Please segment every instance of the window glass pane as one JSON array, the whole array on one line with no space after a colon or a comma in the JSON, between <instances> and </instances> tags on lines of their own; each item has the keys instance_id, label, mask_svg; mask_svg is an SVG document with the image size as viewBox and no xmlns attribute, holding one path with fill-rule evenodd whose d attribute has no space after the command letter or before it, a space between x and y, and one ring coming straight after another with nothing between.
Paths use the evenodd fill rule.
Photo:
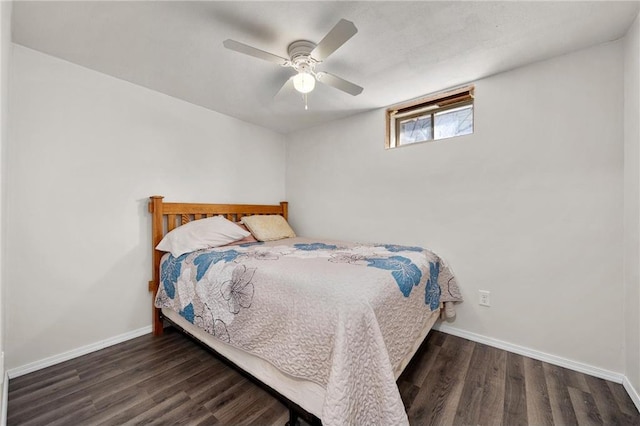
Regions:
<instances>
[{"instance_id":1,"label":"window glass pane","mask_svg":"<svg viewBox=\"0 0 640 426\"><path fill-rule=\"evenodd\" d=\"M399 122L400 129L399 134L399 144L401 145L430 140L432 139L432 118L430 114L425 116L403 120Z\"/></svg>"},{"instance_id":2,"label":"window glass pane","mask_svg":"<svg viewBox=\"0 0 640 426\"><path fill-rule=\"evenodd\" d=\"M441 112L435 114L435 139L439 139L469 134L473 133L473 106L471 105L461 107Z\"/></svg>"}]
</instances>

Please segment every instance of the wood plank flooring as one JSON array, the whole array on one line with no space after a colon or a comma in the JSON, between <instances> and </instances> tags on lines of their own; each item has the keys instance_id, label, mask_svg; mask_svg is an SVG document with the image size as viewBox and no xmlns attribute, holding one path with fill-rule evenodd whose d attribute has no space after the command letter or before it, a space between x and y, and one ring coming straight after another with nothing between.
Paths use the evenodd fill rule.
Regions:
<instances>
[{"instance_id":1,"label":"wood plank flooring","mask_svg":"<svg viewBox=\"0 0 640 426\"><path fill-rule=\"evenodd\" d=\"M113 425L132 424L185 425L284 425L288 418L288 411L280 401L220 361L206 350L175 330L168 328L162 337L143 336L9 381L8 425ZM412 425L640 425L640 415L622 386L433 330L398 381L399 388Z\"/></svg>"}]
</instances>

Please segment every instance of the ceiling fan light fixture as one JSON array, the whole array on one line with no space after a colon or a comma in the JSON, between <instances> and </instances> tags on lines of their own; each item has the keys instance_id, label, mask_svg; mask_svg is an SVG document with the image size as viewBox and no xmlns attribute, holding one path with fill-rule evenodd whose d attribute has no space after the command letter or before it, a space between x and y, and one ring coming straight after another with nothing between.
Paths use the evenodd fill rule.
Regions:
<instances>
[{"instance_id":1,"label":"ceiling fan light fixture","mask_svg":"<svg viewBox=\"0 0 640 426\"><path fill-rule=\"evenodd\" d=\"M310 92L314 89L315 85L315 79L313 75L307 72L300 72L295 76L293 78L293 84L295 89L299 92L305 94Z\"/></svg>"}]
</instances>

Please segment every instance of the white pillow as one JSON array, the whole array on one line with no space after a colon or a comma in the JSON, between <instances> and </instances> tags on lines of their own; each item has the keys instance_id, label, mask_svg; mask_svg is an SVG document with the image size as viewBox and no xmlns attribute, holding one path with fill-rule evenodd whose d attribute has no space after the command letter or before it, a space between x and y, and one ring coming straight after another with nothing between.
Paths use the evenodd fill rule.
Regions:
<instances>
[{"instance_id":1,"label":"white pillow","mask_svg":"<svg viewBox=\"0 0 640 426\"><path fill-rule=\"evenodd\" d=\"M166 234L156 248L161 251L170 252L174 257L178 257L183 254L206 248L222 246L249 236L251 234L232 222L221 216L218 216L210 218L195 220L178 227Z\"/></svg>"},{"instance_id":2,"label":"white pillow","mask_svg":"<svg viewBox=\"0 0 640 426\"><path fill-rule=\"evenodd\" d=\"M272 241L287 238L297 237L296 235L282 215L253 215L243 217L242 221L257 240L262 241Z\"/></svg>"}]
</instances>

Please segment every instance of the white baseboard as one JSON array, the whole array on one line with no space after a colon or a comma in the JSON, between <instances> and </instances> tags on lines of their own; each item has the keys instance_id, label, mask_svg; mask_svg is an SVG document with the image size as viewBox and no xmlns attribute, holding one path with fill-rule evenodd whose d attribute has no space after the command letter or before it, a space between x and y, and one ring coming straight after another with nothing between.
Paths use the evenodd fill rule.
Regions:
<instances>
[{"instance_id":1,"label":"white baseboard","mask_svg":"<svg viewBox=\"0 0 640 426\"><path fill-rule=\"evenodd\" d=\"M152 332L152 326L148 326L125 333L88 345L66 352L24 365L19 367L13 368L7 371L8 378L15 378L53 365L108 347Z\"/></svg>"},{"instance_id":2,"label":"white baseboard","mask_svg":"<svg viewBox=\"0 0 640 426\"><path fill-rule=\"evenodd\" d=\"M626 378L623 374L618 373L561 357L510 343L452 327L439 321L434 327L436 330L490 346L528 357L555 365L563 367L583 373L617 383L623 384Z\"/></svg>"},{"instance_id":3,"label":"white baseboard","mask_svg":"<svg viewBox=\"0 0 640 426\"><path fill-rule=\"evenodd\" d=\"M637 408L639 412L640 410L640 396L637 390L635 389L626 376L625 376L622 384Z\"/></svg>"}]
</instances>

